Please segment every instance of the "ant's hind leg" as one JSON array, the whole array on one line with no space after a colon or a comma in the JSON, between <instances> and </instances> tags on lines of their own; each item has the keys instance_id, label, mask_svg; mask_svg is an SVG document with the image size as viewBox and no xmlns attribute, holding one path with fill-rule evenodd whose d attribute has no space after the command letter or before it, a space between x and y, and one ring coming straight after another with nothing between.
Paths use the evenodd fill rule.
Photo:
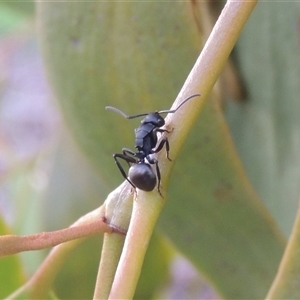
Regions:
<instances>
[{"instance_id":1,"label":"ant's hind leg","mask_svg":"<svg viewBox=\"0 0 300 300\"><path fill-rule=\"evenodd\" d=\"M155 164L156 166L156 172L158 184L157 183L157 188L159 193L162 198L164 198L162 194L160 189L161 177L160 171L157 160Z\"/></svg>"},{"instance_id":2,"label":"ant's hind leg","mask_svg":"<svg viewBox=\"0 0 300 300\"><path fill-rule=\"evenodd\" d=\"M152 165L155 164L156 169L157 183L157 188L159 193L162 198L164 198L162 194L160 189L161 177L160 168L159 170L158 162L157 160L148 156L147 157L148 162Z\"/></svg>"}]
</instances>

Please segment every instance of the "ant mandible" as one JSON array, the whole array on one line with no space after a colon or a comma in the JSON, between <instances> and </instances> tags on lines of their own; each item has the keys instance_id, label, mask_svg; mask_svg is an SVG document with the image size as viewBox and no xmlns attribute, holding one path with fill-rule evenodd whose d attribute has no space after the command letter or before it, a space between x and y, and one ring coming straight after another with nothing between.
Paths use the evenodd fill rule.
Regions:
<instances>
[{"instance_id":1,"label":"ant mandible","mask_svg":"<svg viewBox=\"0 0 300 300\"><path fill-rule=\"evenodd\" d=\"M159 114L168 113L174 113L184 104L191 99L201 95L199 94L195 94L185 99L175 110L163 110L158 112L144 113L129 116L117 108L110 106L106 106L105 109L115 111L127 119L131 119L143 116L147 116L141 121L141 125L135 129L135 144L136 152L126 148L122 149L122 154L119 153L113 154L114 159L123 177L134 187L148 192L153 190L158 181L158 193L162 196L160 188L161 175L157 159L151 157L152 154L157 153L165 146L168 159L171 161L169 154L170 146L167 137L163 138L157 147L158 133L168 132L170 131L160 128L165 125L165 119ZM127 175L118 159L122 159L128 163L130 167ZM156 171L156 176L153 170L150 165L155 165Z\"/></svg>"}]
</instances>

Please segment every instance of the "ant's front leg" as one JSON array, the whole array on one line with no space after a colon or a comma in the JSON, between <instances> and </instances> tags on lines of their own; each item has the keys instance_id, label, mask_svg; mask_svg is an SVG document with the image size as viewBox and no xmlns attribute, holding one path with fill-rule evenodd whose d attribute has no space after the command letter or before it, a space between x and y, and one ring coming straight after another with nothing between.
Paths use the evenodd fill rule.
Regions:
<instances>
[{"instance_id":1,"label":"ant's front leg","mask_svg":"<svg viewBox=\"0 0 300 300\"><path fill-rule=\"evenodd\" d=\"M121 164L118 160L118 158L121 159L125 160L128 164L132 163L136 163L137 162L134 158L127 155L126 154L113 154L114 159L121 173L124 178L125 179L133 186L134 190L136 189L135 185L130 181L126 173ZM123 148L123 153L124 153L124 149Z\"/></svg>"},{"instance_id":2,"label":"ant's front leg","mask_svg":"<svg viewBox=\"0 0 300 300\"><path fill-rule=\"evenodd\" d=\"M165 129L161 129L159 128L155 130L158 132L165 133L163 132L171 133L174 129L173 127L171 131Z\"/></svg>"}]
</instances>

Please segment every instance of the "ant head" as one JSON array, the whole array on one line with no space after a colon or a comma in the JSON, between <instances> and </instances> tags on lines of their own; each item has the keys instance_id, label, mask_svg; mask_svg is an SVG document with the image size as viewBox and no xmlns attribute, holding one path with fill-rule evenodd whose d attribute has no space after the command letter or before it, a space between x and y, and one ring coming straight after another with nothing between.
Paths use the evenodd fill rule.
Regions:
<instances>
[{"instance_id":1,"label":"ant head","mask_svg":"<svg viewBox=\"0 0 300 300\"><path fill-rule=\"evenodd\" d=\"M143 124L151 123L157 127L162 127L165 123L164 118L158 113L160 112L155 112L147 114L145 118L140 122Z\"/></svg>"}]
</instances>

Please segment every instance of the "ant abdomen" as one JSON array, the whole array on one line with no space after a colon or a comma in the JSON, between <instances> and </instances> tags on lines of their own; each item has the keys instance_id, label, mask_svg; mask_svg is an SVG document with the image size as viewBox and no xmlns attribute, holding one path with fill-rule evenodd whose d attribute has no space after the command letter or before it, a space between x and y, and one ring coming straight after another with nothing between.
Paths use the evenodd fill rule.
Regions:
<instances>
[{"instance_id":1,"label":"ant abdomen","mask_svg":"<svg viewBox=\"0 0 300 300\"><path fill-rule=\"evenodd\" d=\"M149 164L145 163L138 163L133 165L129 168L128 175L128 176L130 180L137 188L142 190L145 191L152 191L155 187L157 182L156 175Z\"/></svg>"}]
</instances>

